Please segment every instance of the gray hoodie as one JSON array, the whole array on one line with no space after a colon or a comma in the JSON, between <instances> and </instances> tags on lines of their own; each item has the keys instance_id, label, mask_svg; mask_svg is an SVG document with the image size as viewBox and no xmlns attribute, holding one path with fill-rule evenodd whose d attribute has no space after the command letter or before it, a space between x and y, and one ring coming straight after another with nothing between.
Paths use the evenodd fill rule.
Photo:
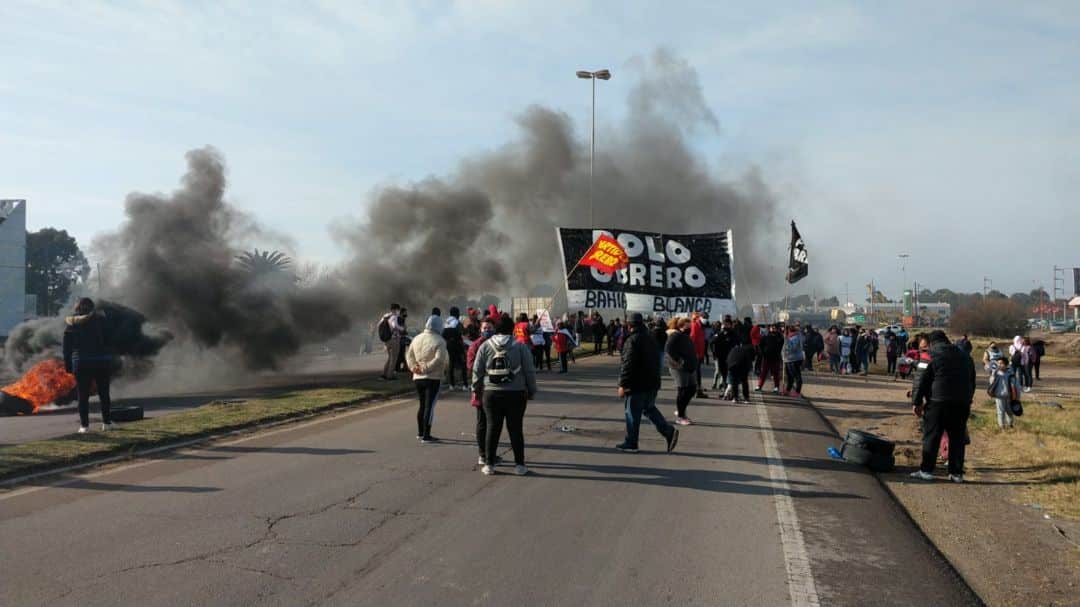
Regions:
<instances>
[{"instance_id":1,"label":"gray hoodie","mask_svg":"<svg viewBox=\"0 0 1080 607\"><path fill-rule=\"evenodd\" d=\"M534 398L537 391L534 366L531 351L524 345L513 340L513 336L498 334L487 340L482 344L476 354L472 372L472 383L475 391L527 391L530 399ZM504 384L494 384L485 381L487 363L496 352L496 348L507 350L507 361L512 369L516 370L512 381Z\"/></svg>"}]
</instances>

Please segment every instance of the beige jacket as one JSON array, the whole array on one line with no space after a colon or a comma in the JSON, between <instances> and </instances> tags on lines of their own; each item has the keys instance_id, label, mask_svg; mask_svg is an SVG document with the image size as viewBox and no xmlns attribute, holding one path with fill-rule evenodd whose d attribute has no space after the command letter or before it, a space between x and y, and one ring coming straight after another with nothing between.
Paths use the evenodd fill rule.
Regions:
<instances>
[{"instance_id":1,"label":"beige jacket","mask_svg":"<svg viewBox=\"0 0 1080 607\"><path fill-rule=\"evenodd\" d=\"M449 356L445 341L439 332L436 332L429 319L426 329L412 340L406 352L406 364L409 370L413 372L413 379L443 379L449 360Z\"/></svg>"}]
</instances>

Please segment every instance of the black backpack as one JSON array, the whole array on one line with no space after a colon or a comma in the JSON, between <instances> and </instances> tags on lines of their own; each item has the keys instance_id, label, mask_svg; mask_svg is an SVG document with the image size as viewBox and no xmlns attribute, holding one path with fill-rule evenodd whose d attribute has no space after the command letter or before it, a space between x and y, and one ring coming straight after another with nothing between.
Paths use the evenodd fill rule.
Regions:
<instances>
[{"instance_id":1,"label":"black backpack","mask_svg":"<svg viewBox=\"0 0 1080 607\"><path fill-rule=\"evenodd\" d=\"M485 369L488 380L491 384L498 385L511 384L520 368L516 369L512 368L508 356L508 352L509 348L501 348L493 342L491 343L495 353L488 360Z\"/></svg>"},{"instance_id":2,"label":"black backpack","mask_svg":"<svg viewBox=\"0 0 1080 607\"><path fill-rule=\"evenodd\" d=\"M380 341L387 342L392 338L392 331L389 322L390 315L385 315L379 323L377 328Z\"/></svg>"}]
</instances>

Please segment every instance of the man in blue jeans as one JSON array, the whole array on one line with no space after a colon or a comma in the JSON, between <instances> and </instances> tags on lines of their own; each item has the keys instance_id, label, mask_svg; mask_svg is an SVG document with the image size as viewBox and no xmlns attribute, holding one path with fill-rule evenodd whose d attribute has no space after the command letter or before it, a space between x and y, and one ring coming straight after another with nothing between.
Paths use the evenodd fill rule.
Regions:
<instances>
[{"instance_id":1,"label":"man in blue jeans","mask_svg":"<svg viewBox=\"0 0 1080 607\"><path fill-rule=\"evenodd\" d=\"M657 394L660 387L660 352L658 344L648 330L640 313L633 313L628 323L630 334L625 340L622 354L618 393L619 397L625 399L625 415L627 430L625 441L615 447L621 451L633 453L638 452L638 440L642 415L647 416L666 441L667 453L673 451L677 443L679 434L678 430L668 423L655 405Z\"/></svg>"}]
</instances>

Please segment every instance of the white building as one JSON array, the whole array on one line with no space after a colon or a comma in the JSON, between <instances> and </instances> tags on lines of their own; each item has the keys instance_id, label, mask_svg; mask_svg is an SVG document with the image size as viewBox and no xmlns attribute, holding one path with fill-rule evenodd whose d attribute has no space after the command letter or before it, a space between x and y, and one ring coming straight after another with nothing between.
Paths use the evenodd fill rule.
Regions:
<instances>
[{"instance_id":1,"label":"white building","mask_svg":"<svg viewBox=\"0 0 1080 607\"><path fill-rule=\"evenodd\" d=\"M24 320L26 316L26 202L22 200L0 200L0 336L6 336L12 328Z\"/></svg>"}]
</instances>

